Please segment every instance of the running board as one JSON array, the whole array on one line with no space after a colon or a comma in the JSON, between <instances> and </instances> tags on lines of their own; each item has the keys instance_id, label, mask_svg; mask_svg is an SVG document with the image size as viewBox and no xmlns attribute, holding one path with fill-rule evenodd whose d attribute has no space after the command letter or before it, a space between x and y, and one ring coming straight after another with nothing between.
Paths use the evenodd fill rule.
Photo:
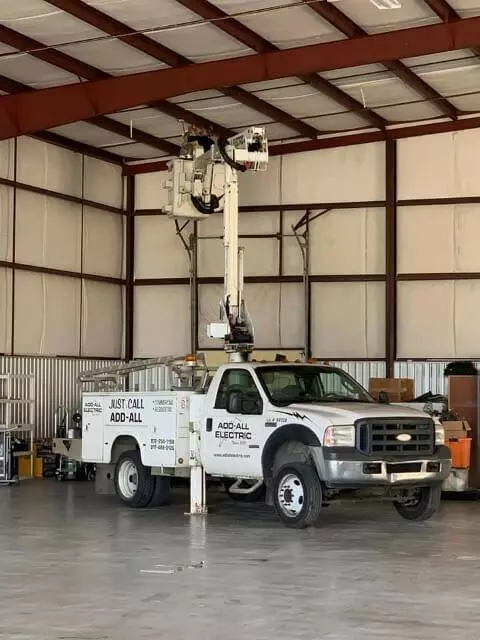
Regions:
<instances>
[{"instance_id":1,"label":"running board","mask_svg":"<svg viewBox=\"0 0 480 640\"><path fill-rule=\"evenodd\" d=\"M255 484L250 487L242 488L240 486L244 481L244 479L237 479L233 485L229 489L229 493L238 494L250 494L260 488L263 484L263 480L258 480Z\"/></svg>"}]
</instances>

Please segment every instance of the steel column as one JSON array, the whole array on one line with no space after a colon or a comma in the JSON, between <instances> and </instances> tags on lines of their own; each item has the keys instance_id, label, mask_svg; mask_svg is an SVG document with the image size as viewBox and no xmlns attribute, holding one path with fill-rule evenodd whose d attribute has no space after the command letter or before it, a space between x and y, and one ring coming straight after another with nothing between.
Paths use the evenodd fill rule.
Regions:
<instances>
[{"instance_id":1,"label":"steel column","mask_svg":"<svg viewBox=\"0 0 480 640\"><path fill-rule=\"evenodd\" d=\"M126 251L126 266L125 305L125 359L128 361L133 359L134 355L134 273L135 251L135 176L127 176L126 181L126 217L125 221Z\"/></svg>"},{"instance_id":2,"label":"steel column","mask_svg":"<svg viewBox=\"0 0 480 640\"><path fill-rule=\"evenodd\" d=\"M397 263L397 155L396 140L387 140L385 146L385 153L386 169L385 173L386 217L385 251L386 263L385 320L385 350L387 377L393 377L397 346L397 287L396 283Z\"/></svg>"}]
</instances>

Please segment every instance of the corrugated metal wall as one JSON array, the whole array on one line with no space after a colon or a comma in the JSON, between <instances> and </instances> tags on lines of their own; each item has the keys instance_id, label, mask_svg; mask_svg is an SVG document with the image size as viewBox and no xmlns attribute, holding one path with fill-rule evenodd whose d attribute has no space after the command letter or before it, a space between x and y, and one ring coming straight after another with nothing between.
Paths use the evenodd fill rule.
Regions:
<instances>
[{"instance_id":1,"label":"corrugated metal wall","mask_svg":"<svg viewBox=\"0 0 480 640\"><path fill-rule=\"evenodd\" d=\"M108 361L102 360L32 357L8 356L0 356L0 373L32 374L35 379L35 397L36 437L51 437L54 433L54 417L58 406L65 406L71 412L81 407L80 390L76 379L82 371L119 363L115 360ZM446 387L443 372L447 362L423 362L395 362L395 376L413 378L415 382L415 394L419 395L428 391L435 393L444 393ZM368 388L369 377L385 377L385 363L381 361L331 361L330 364L344 369L364 386ZM165 367L159 367L130 375L130 389L137 391L153 391L164 387L166 379ZM480 362L475 362L476 366L480 367Z\"/></svg>"},{"instance_id":2,"label":"corrugated metal wall","mask_svg":"<svg viewBox=\"0 0 480 640\"><path fill-rule=\"evenodd\" d=\"M383 378L386 374L386 367L385 362L381 361L327 361L330 365L335 366L344 370L357 380L363 386L368 389L368 385L370 377L378 377Z\"/></svg>"},{"instance_id":3,"label":"corrugated metal wall","mask_svg":"<svg viewBox=\"0 0 480 640\"><path fill-rule=\"evenodd\" d=\"M429 391L436 393L446 394L447 390L446 381L444 377L444 370L449 361L415 361L395 362L395 377L402 377L413 378L415 381L415 392L417 396ZM473 364L480 369L480 361L477 361Z\"/></svg>"},{"instance_id":4,"label":"corrugated metal wall","mask_svg":"<svg viewBox=\"0 0 480 640\"><path fill-rule=\"evenodd\" d=\"M80 390L76 380L81 371L114 364L115 360L109 361L101 360L8 356L0 356L0 374L8 373L33 375L35 379L35 418L36 430L35 434L37 438L54 436L54 418L57 408L61 405L67 407L70 413L74 410L80 408Z\"/></svg>"}]
</instances>

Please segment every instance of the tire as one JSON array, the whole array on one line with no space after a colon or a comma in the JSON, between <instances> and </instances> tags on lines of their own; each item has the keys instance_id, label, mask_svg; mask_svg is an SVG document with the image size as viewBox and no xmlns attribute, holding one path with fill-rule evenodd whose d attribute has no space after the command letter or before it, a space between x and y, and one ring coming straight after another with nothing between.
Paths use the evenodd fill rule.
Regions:
<instances>
[{"instance_id":1,"label":"tire","mask_svg":"<svg viewBox=\"0 0 480 640\"><path fill-rule=\"evenodd\" d=\"M166 476L151 476L154 480L155 486L153 494L151 499L148 505L149 508L160 507L169 504L170 500L170 495L171 481L170 477Z\"/></svg>"},{"instance_id":2,"label":"tire","mask_svg":"<svg viewBox=\"0 0 480 640\"><path fill-rule=\"evenodd\" d=\"M257 489L251 493L245 494L230 493L230 488L236 481L235 479L229 478L224 481L225 489L230 499L231 499L237 502L250 503L254 503L259 502L265 499L265 485L263 484Z\"/></svg>"},{"instance_id":3,"label":"tire","mask_svg":"<svg viewBox=\"0 0 480 640\"><path fill-rule=\"evenodd\" d=\"M312 524L319 518L322 507L322 487L316 470L309 464L297 462L292 462L284 465L275 473L273 480L273 498L275 511L285 525L294 528L304 528Z\"/></svg>"},{"instance_id":4,"label":"tire","mask_svg":"<svg viewBox=\"0 0 480 640\"><path fill-rule=\"evenodd\" d=\"M412 504L397 502L393 503L396 510L400 516L407 520L421 522L428 520L438 511L441 501L441 485L427 487L423 487L419 489L418 500Z\"/></svg>"},{"instance_id":5,"label":"tire","mask_svg":"<svg viewBox=\"0 0 480 640\"><path fill-rule=\"evenodd\" d=\"M114 480L116 493L122 503L133 508L143 508L149 505L155 490L155 477L151 475L150 468L144 467L142 463L139 451L131 450L121 454L115 466Z\"/></svg>"}]
</instances>

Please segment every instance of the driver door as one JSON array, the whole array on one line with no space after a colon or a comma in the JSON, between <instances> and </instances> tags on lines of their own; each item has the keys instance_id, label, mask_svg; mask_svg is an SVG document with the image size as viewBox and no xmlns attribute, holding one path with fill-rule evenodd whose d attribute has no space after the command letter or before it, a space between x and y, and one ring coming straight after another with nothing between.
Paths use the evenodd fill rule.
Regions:
<instances>
[{"instance_id":1,"label":"driver door","mask_svg":"<svg viewBox=\"0 0 480 640\"><path fill-rule=\"evenodd\" d=\"M261 455L265 438L265 418L263 414L264 401L252 374L247 369L233 368L225 370L219 385L213 408L209 411L205 426L203 455L205 471L211 475L237 477L262 477ZM236 396L235 414L228 410L232 408L232 395Z\"/></svg>"}]
</instances>

